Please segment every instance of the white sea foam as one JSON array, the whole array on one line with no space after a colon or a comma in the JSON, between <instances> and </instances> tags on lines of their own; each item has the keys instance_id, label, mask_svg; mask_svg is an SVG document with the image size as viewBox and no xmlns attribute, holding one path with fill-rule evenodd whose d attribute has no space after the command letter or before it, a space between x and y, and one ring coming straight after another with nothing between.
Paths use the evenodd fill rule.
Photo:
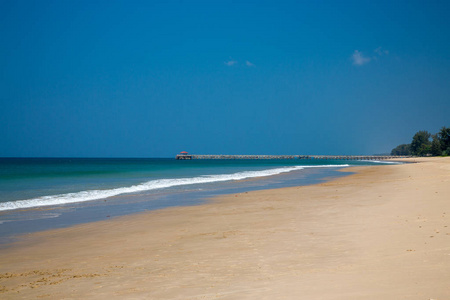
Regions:
<instances>
[{"instance_id":1,"label":"white sea foam","mask_svg":"<svg viewBox=\"0 0 450 300\"><path fill-rule=\"evenodd\" d=\"M328 165L306 166L297 166L277 168L257 171L247 171L230 174L208 175L189 178L163 179L154 180L131 186L104 190L91 190L72 193L45 196L31 199L6 202L0 203L0 211L19 209L66 204L103 199L114 196L158 189L162 189L177 186L217 182L237 180L241 180L250 178L270 176L302 169L307 168L340 167L348 167L347 163L342 165Z\"/></svg>"},{"instance_id":2,"label":"white sea foam","mask_svg":"<svg viewBox=\"0 0 450 300\"><path fill-rule=\"evenodd\" d=\"M386 161L372 160L367 160L367 162L377 163L384 164L403 164L400 162L390 161Z\"/></svg>"}]
</instances>

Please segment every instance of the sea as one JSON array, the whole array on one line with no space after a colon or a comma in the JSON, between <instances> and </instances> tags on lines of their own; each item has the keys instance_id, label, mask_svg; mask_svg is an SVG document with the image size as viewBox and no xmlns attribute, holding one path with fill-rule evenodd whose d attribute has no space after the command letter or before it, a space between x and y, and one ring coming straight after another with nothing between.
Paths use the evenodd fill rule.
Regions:
<instances>
[{"instance_id":1,"label":"sea","mask_svg":"<svg viewBox=\"0 0 450 300\"><path fill-rule=\"evenodd\" d=\"M250 191L255 190L314 184L347 174L337 170L351 166L371 165L386 163L381 161L325 160L178 160L172 158L0 158L0 244L10 243L18 236L38 231L66 227L82 223L98 221L116 217L175 206L199 205L217 195Z\"/></svg>"}]
</instances>

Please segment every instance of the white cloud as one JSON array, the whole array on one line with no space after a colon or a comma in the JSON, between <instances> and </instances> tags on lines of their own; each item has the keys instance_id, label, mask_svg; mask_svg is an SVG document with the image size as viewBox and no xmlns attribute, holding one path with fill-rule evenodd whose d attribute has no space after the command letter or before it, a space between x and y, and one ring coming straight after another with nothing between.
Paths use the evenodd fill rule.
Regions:
<instances>
[{"instance_id":1,"label":"white cloud","mask_svg":"<svg viewBox=\"0 0 450 300\"><path fill-rule=\"evenodd\" d=\"M234 60L230 58L230 60L224 62L224 64L228 66L232 66L238 63L237 62L237 61Z\"/></svg>"},{"instance_id":2,"label":"white cloud","mask_svg":"<svg viewBox=\"0 0 450 300\"><path fill-rule=\"evenodd\" d=\"M246 65L249 67L254 67L255 65L249 61L247 59L246 61Z\"/></svg>"},{"instance_id":3,"label":"white cloud","mask_svg":"<svg viewBox=\"0 0 450 300\"><path fill-rule=\"evenodd\" d=\"M377 48L373 51L379 55L379 56L388 55L389 53L389 51L382 48L383 47L379 47Z\"/></svg>"},{"instance_id":4,"label":"white cloud","mask_svg":"<svg viewBox=\"0 0 450 300\"><path fill-rule=\"evenodd\" d=\"M371 60L371 58L363 55L360 51L356 50L355 50L352 56L352 60L354 65L361 66L370 62Z\"/></svg>"}]
</instances>

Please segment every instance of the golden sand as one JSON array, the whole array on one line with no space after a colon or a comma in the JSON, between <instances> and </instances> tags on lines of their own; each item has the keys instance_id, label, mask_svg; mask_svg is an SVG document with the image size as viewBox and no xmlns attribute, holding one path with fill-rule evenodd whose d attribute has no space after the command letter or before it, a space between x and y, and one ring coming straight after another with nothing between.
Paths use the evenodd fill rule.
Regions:
<instances>
[{"instance_id":1,"label":"golden sand","mask_svg":"<svg viewBox=\"0 0 450 300\"><path fill-rule=\"evenodd\" d=\"M450 158L426 158L415 164L361 167L344 170L358 173L317 185L251 192L221 197L206 205L173 208L33 234L0 253L0 299L7 299L423 299L450 300Z\"/></svg>"}]
</instances>

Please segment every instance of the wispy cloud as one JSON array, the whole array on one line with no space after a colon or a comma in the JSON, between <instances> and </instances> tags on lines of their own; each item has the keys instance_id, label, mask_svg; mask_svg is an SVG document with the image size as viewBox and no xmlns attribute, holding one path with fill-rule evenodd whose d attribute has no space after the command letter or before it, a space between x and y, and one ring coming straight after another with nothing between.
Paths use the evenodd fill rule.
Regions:
<instances>
[{"instance_id":1,"label":"wispy cloud","mask_svg":"<svg viewBox=\"0 0 450 300\"><path fill-rule=\"evenodd\" d=\"M248 67L254 67L255 65L249 61L247 59L246 62L245 62Z\"/></svg>"},{"instance_id":2,"label":"wispy cloud","mask_svg":"<svg viewBox=\"0 0 450 300\"><path fill-rule=\"evenodd\" d=\"M244 64L240 64L238 61L233 59L233 58L230 57L229 60L228 60L223 63L227 66L231 67L239 64L242 66L244 66ZM250 67L255 67L255 65L251 62L247 60L245 60L245 66Z\"/></svg>"},{"instance_id":3,"label":"wispy cloud","mask_svg":"<svg viewBox=\"0 0 450 300\"><path fill-rule=\"evenodd\" d=\"M362 53L361 51L357 50L355 50L351 57L353 64L353 65L360 66L367 64L373 60L377 61L380 57L384 56L389 55L389 51L381 47L379 47L373 50L375 54L371 56L367 56Z\"/></svg>"},{"instance_id":4,"label":"wispy cloud","mask_svg":"<svg viewBox=\"0 0 450 300\"><path fill-rule=\"evenodd\" d=\"M352 60L354 65L361 66L370 62L371 60L371 58L363 55L361 51L355 50L352 56Z\"/></svg>"},{"instance_id":5,"label":"wispy cloud","mask_svg":"<svg viewBox=\"0 0 450 300\"><path fill-rule=\"evenodd\" d=\"M228 66L232 66L238 63L237 61L230 58L229 60L224 62L224 64Z\"/></svg>"},{"instance_id":6,"label":"wispy cloud","mask_svg":"<svg viewBox=\"0 0 450 300\"><path fill-rule=\"evenodd\" d=\"M374 51L377 55L378 53L378 56L388 55L389 53L389 51L385 49L381 48L383 47L379 47L374 50Z\"/></svg>"}]
</instances>

